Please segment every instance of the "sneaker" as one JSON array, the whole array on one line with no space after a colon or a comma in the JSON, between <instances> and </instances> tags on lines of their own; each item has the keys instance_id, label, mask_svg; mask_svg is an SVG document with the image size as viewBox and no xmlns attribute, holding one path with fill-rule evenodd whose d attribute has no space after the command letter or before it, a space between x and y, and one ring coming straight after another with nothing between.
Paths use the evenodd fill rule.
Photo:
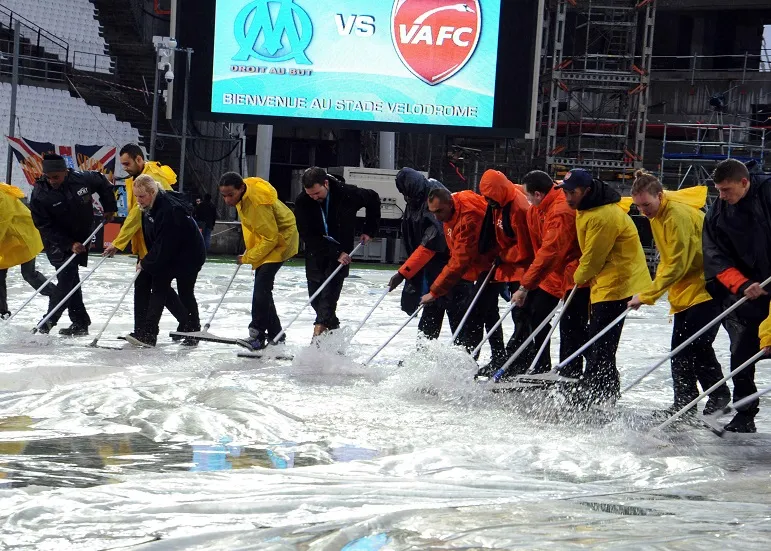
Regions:
<instances>
[{"instance_id":1,"label":"sneaker","mask_svg":"<svg viewBox=\"0 0 771 551\"><path fill-rule=\"evenodd\" d=\"M711 394L702 412L703 415L707 416L721 410L731 402L731 397L730 392L726 389L725 393L716 396L717 392Z\"/></svg>"},{"instance_id":2,"label":"sneaker","mask_svg":"<svg viewBox=\"0 0 771 551\"><path fill-rule=\"evenodd\" d=\"M244 339L243 342L253 351L259 351L264 349L268 347L268 342L263 338L260 337L256 338L252 338Z\"/></svg>"},{"instance_id":3,"label":"sneaker","mask_svg":"<svg viewBox=\"0 0 771 551\"><path fill-rule=\"evenodd\" d=\"M156 337L152 336L148 334L140 335L132 333L126 336L126 341L135 346L143 348L150 347L155 347L156 343Z\"/></svg>"},{"instance_id":4,"label":"sneaker","mask_svg":"<svg viewBox=\"0 0 771 551\"><path fill-rule=\"evenodd\" d=\"M59 334L63 336L73 337L84 336L89 335L88 326L74 323L69 327L60 329Z\"/></svg>"},{"instance_id":5,"label":"sneaker","mask_svg":"<svg viewBox=\"0 0 771 551\"><path fill-rule=\"evenodd\" d=\"M753 412L748 411L746 412L742 411L738 412L734 417L723 429L727 431L737 433L756 433L756 427L754 421L754 416L757 410L756 408Z\"/></svg>"}]
</instances>

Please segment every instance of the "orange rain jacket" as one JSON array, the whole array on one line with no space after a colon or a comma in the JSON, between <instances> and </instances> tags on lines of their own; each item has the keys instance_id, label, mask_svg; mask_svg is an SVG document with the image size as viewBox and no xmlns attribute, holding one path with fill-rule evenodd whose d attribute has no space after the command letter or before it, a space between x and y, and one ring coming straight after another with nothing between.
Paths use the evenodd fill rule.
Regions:
<instances>
[{"instance_id":1,"label":"orange rain jacket","mask_svg":"<svg viewBox=\"0 0 771 551\"><path fill-rule=\"evenodd\" d=\"M491 253L483 255L479 252L479 245L480 235L487 208L485 199L472 191L455 192L452 196L455 211L451 219L443 224L445 236L450 256L449 261L435 280L430 289L430 293L437 298L447 294L462 279L469 281L476 281L480 274L489 269L497 249L493 249Z\"/></svg>"},{"instance_id":2,"label":"orange rain jacket","mask_svg":"<svg viewBox=\"0 0 771 551\"><path fill-rule=\"evenodd\" d=\"M576 212L568 206L563 192L554 187L546 195L539 205L531 207L528 213L528 225L535 257L520 282L528 291L538 287L555 297L560 298L573 287L572 275L577 267L581 254L576 232ZM568 265L572 265L572 270L568 270Z\"/></svg>"},{"instance_id":3,"label":"orange rain jacket","mask_svg":"<svg viewBox=\"0 0 771 551\"><path fill-rule=\"evenodd\" d=\"M495 236L500 252L499 256L501 263L497 269L495 275L495 281L519 282L533 260L534 254L528 227L528 210L530 206L524 193L518 186L509 181L503 173L493 170L488 170L483 174L480 184L480 194L497 202L502 207L493 211L493 221L495 228Z\"/></svg>"}]
</instances>

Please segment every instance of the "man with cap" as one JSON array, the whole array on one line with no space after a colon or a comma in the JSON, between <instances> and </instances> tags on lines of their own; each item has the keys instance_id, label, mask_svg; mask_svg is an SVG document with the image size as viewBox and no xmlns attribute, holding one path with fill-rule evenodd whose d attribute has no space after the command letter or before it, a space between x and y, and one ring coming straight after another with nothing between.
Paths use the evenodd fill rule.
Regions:
<instances>
[{"instance_id":1,"label":"man with cap","mask_svg":"<svg viewBox=\"0 0 771 551\"><path fill-rule=\"evenodd\" d=\"M87 265L89 243L85 242L93 231L94 219L92 195L97 194L104 209L105 221L113 219L117 207L113 187L102 173L94 171L76 172L68 168L63 156L49 154L43 157L43 176L36 181L30 202L30 208L34 223L40 233L49 262L58 270L73 253L78 257L58 274L58 289L63 297L80 284L78 267ZM66 306L72 324L69 328L61 329L60 334L67 336L87 335L90 320L83 301L82 292L79 287L62 308L57 311L39 331L47 334L61 317L62 309Z\"/></svg>"},{"instance_id":2,"label":"man with cap","mask_svg":"<svg viewBox=\"0 0 771 551\"><path fill-rule=\"evenodd\" d=\"M648 288L651 279L638 233L633 221L619 204L621 197L619 193L583 169L573 169L567 173L560 187L564 192L568 205L576 211L576 227L581 256L573 278L577 285L590 284L591 313L587 337L592 338L626 310L632 296ZM576 397L585 399L588 403L613 402L620 396L620 377L616 365L616 353L623 327L623 319L592 345L585 357L587 361L581 380L581 387L585 392Z\"/></svg>"},{"instance_id":3,"label":"man with cap","mask_svg":"<svg viewBox=\"0 0 771 551\"><path fill-rule=\"evenodd\" d=\"M9 268L20 265L22 278L35 289L39 289L46 281L46 277L36 270L36 257L44 248L38 231L34 225L30 211L22 201L24 194L20 188L0 182L0 319L11 315L7 302L6 274ZM49 309L56 305L57 287L53 284L49 284L40 291L42 295L50 298Z\"/></svg>"}]
</instances>

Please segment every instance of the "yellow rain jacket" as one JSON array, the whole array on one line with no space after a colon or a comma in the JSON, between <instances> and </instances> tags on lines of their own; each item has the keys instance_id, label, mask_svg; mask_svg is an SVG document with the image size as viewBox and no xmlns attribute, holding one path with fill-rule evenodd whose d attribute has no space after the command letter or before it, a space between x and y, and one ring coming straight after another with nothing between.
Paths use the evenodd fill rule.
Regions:
<instances>
[{"instance_id":1,"label":"yellow rain jacket","mask_svg":"<svg viewBox=\"0 0 771 551\"><path fill-rule=\"evenodd\" d=\"M760 347L763 348L771 347L771 308L770 306L769 316L760 324L759 329Z\"/></svg>"},{"instance_id":2,"label":"yellow rain jacket","mask_svg":"<svg viewBox=\"0 0 771 551\"><path fill-rule=\"evenodd\" d=\"M619 195L604 184L595 183L590 193L582 201L577 210L576 223L579 244L582 253L577 270L574 275L574 282L579 285L590 282L590 297L591 303L620 300L633 296L649 286L651 281L645 257L635 224L627 214L628 208L624 209L619 203Z\"/></svg>"},{"instance_id":3,"label":"yellow rain jacket","mask_svg":"<svg viewBox=\"0 0 771 551\"><path fill-rule=\"evenodd\" d=\"M242 260L243 264L251 264L255 270L263 264L282 262L297 254L299 247L299 236L294 215L290 209L279 200L275 188L265 180L256 177L244 179L247 189L237 207L242 226L246 250Z\"/></svg>"},{"instance_id":4,"label":"yellow rain jacket","mask_svg":"<svg viewBox=\"0 0 771 551\"><path fill-rule=\"evenodd\" d=\"M702 247L702 229L705 215L700 209L706 204L707 186L698 186L677 191L666 191L662 200L660 209L656 217L650 220L655 243L660 254L660 261L653 283L640 294L640 300L645 304L654 304L668 289L672 315L681 312L692 306L708 301L712 298L705 288Z\"/></svg>"},{"instance_id":5,"label":"yellow rain jacket","mask_svg":"<svg viewBox=\"0 0 771 551\"><path fill-rule=\"evenodd\" d=\"M5 269L28 262L37 256L43 249L42 241L39 233L33 222L30 210L20 200L25 196L20 188L0 182L0 269Z\"/></svg>"},{"instance_id":6,"label":"yellow rain jacket","mask_svg":"<svg viewBox=\"0 0 771 551\"><path fill-rule=\"evenodd\" d=\"M142 219L141 212L134 197L133 188L134 177L125 180L128 214L117 237L113 240L113 246L124 251L130 242L132 246L132 252L142 259L147 253L147 249L142 231ZM177 182L177 176L171 168L154 161L146 161L142 174L150 176L159 183L164 190L172 190L171 185Z\"/></svg>"}]
</instances>

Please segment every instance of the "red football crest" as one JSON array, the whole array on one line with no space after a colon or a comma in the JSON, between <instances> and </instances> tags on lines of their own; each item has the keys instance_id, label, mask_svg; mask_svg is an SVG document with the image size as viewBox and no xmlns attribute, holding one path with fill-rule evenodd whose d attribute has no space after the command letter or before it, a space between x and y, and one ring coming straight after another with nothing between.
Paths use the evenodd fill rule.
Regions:
<instances>
[{"instance_id":1,"label":"red football crest","mask_svg":"<svg viewBox=\"0 0 771 551\"><path fill-rule=\"evenodd\" d=\"M464 67L472 57L481 34L481 0L394 0L392 15L392 37L395 48L405 66L414 74L429 85L434 85L449 79Z\"/></svg>"}]
</instances>

